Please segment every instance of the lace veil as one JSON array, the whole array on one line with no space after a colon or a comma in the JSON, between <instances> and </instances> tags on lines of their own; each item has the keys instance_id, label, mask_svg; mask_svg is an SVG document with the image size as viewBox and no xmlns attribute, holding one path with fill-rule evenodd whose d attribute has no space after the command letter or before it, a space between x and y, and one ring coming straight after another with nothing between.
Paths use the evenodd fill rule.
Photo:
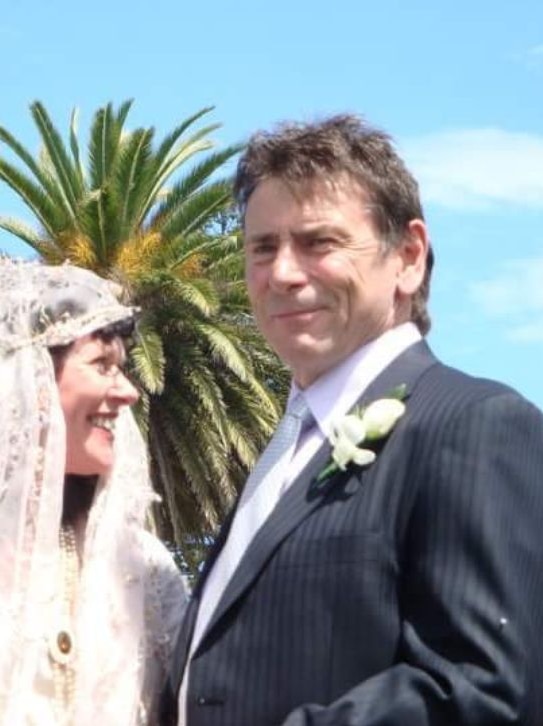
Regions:
<instances>
[{"instance_id":1,"label":"lace veil","mask_svg":"<svg viewBox=\"0 0 543 726\"><path fill-rule=\"evenodd\" d=\"M65 344L111 323L134 317L135 310L120 303L111 284L90 272L68 265L49 267L36 263L0 259L0 725L11 726L24 722L25 700L31 697L35 676L44 659L43 613L56 594L60 575L58 536L62 512L65 452L65 426L48 347ZM94 724L122 726L139 723L139 700L144 674L145 631L144 620L145 563L139 543L147 507L154 496L149 484L145 447L131 413L126 408L119 417L115 438L115 465L108 477L99 480L87 523L75 629L76 656L73 722L83 726Z\"/></svg>"}]
</instances>

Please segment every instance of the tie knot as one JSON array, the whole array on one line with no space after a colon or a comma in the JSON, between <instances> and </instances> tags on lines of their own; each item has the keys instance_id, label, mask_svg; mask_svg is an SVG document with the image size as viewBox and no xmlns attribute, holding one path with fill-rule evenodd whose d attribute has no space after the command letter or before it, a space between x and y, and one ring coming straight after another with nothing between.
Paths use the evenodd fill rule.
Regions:
<instances>
[{"instance_id":1,"label":"tie knot","mask_svg":"<svg viewBox=\"0 0 543 726\"><path fill-rule=\"evenodd\" d=\"M300 420L300 424L302 428L306 427L311 422L313 418L311 411L305 400L303 394L299 393L291 402L287 410L287 414L295 418Z\"/></svg>"}]
</instances>

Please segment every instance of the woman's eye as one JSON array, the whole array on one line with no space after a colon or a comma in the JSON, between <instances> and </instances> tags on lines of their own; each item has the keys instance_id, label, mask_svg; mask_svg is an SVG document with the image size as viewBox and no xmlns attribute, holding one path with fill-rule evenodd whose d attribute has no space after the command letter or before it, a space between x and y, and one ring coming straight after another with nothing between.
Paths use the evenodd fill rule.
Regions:
<instances>
[{"instance_id":1,"label":"woman's eye","mask_svg":"<svg viewBox=\"0 0 543 726\"><path fill-rule=\"evenodd\" d=\"M94 361L94 366L99 373L103 375L110 375L115 366L109 359L105 358L99 358Z\"/></svg>"}]
</instances>

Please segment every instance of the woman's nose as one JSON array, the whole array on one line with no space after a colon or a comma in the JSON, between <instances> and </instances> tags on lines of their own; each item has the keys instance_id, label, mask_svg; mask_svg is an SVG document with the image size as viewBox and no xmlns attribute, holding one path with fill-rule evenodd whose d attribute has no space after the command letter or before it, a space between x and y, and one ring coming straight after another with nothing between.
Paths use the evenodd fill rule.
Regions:
<instances>
[{"instance_id":1,"label":"woman's nose","mask_svg":"<svg viewBox=\"0 0 543 726\"><path fill-rule=\"evenodd\" d=\"M115 375L113 386L110 392L117 398L121 400L123 405L133 406L139 399L139 394L136 388L127 377L121 369Z\"/></svg>"}]
</instances>

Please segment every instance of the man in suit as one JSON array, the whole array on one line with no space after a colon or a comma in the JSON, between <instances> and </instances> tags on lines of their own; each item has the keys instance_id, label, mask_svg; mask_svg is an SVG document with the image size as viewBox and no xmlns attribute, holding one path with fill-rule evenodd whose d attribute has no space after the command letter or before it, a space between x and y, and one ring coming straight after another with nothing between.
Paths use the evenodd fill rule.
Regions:
<instances>
[{"instance_id":1,"label":"man in suit","mask_svg":"<svg viewBox=\"0 0 543 726\"><path fill-rule=\"evenodd\" d=\"M543 717L543 417L537 409L505 385L468 376L438 362L423 338L430 324L426 307L433 258L416 183L385 134L353 116L338 116L314 124L290 125L254 136L239 163L235 189L244 219L247 286L257 322L266 339L292 371L293 387L287 409L300 399L310 412L286 454L276 441L280 466L250 479L234 514L224 526L194 594L177 648L169 689L163 701L163 723L196 726L542 726ZM381 438L355 438L341 465L330 472L334 438L351 409L385 398L401 385L405 409L383 427ZM374 451L358 462L351 447ZM250 502L262 491L258 517Z\"/></svg>"}]
</instances>

